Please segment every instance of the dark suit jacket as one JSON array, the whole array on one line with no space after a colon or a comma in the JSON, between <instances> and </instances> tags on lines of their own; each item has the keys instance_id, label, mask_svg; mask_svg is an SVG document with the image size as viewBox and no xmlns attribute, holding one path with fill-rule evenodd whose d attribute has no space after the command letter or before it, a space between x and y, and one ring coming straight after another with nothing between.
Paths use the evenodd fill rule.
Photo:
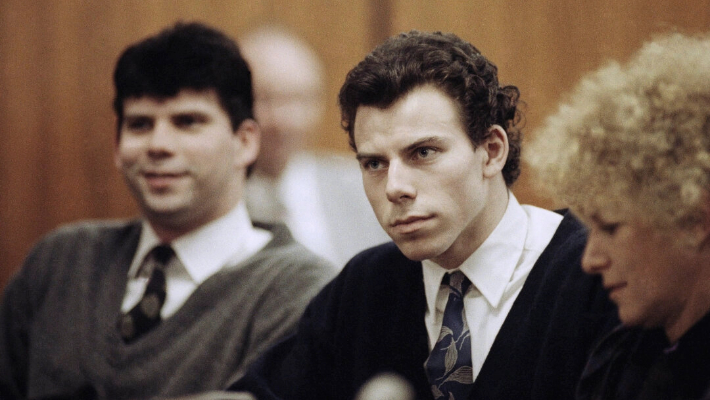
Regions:
<instances>
[{"instance_id":1,"label":"dark suit jacket","mask_svg":"<svg viewBox=\"0 0 710 400\"><path fill-rule=\"evenodd\" d=\"M300 322L298 333L273 348L252 367L245 377L232 386L230 390L250 391L261 399L351 399L368 379L381 372L395 372L410 382L421 400L432 398L423 365L428 355L428 342L424 319L426 305L421 264L407 259L392 242L362 252L349 262L339 276L314 298ZM552 400L573 398L576 385L590 350L600 336L616 324L616 309L608 300L597 278L585 275L579 265L586 237L585 229L571 215L566 215L550 243L533 268L499 333L475 382L471 399L519 400L523 399Z\"/></svg>"}]
</instances>

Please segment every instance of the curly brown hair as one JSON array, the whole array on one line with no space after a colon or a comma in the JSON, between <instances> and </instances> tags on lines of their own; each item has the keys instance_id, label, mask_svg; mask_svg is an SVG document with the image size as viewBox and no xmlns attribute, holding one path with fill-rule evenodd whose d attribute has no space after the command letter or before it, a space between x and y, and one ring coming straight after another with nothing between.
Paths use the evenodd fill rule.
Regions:
<instances>
[{"instance_id":1,"label":"curly brown hair","mask_svg":"<svg viewBox=\"0 0 710 400\"><path fill-rule=\"evenodd\" d=\"M565 104L535 132L525 159L536 171L544 186L585 220L602 211L625 215L662 229L684 229L702 222L705 211L703 206L710 191L710 36L690 37L676 33L659 37L643 46L626 65L613 62L584 78Z\"/></svg>"},{"instance_id":2,"label":"curly brown hair","mask_svg":"<svg viewBox=\"0 0 710 400\"><path fill-rule=\"evenodd\" d=\"M341 125L348 134L351 148L355 151L354 127L357 111L360 106L372 106L385 109L415 88L425 85L432 85L443 91L455 101L459 107L463 125L474 147L482 143L488 136L490 127L496 124L506 129L510 148L507 160L502 172L507 186L511 186L519 176L522 133L519 124L523 116L518 107L520 91L514 86L499 86L496 66L485 57L474 46L455 35L438 32L427 33L414 30L390 38L377 47L349 72L339 94L339 103L341 110Z\"/></svg>"}]
</instances>

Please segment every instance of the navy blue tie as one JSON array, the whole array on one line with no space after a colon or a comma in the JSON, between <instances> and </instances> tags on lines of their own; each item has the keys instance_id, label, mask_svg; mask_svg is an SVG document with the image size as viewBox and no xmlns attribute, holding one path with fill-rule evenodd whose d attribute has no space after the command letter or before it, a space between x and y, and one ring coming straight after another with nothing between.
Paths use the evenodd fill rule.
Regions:
<instances>
[{"instance_id":1,"label":"navy blue tie","mask_svg":"<svg viewBox=\"0 0 710 400\"><path fill-rule=\"evenodd\" d=\"M437 341L425 364L425 367L432 391L435 399L458 400L467 399L473 386L473 375L471 355L471 339L469 329L465 319L463 299L471 284L467 277L460 271L445 275L441 284L448 289L449 293L447 304L444 313L441 332Z\"/></svg>"}]
</instances>

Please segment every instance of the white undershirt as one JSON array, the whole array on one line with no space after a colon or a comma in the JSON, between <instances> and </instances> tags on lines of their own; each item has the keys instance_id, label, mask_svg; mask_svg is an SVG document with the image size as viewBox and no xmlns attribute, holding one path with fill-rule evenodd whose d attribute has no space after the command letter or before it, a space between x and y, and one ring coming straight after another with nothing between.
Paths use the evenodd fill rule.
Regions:
<instances>
[{"instance_id":1,"label":"white undershirt","mask_svg":"<svg viewBox=\"0 0 710 400\"><path fill-rule=\"evenodd\" d=\"M513 194L509 193L508 205L504 215L494 230L484 242L459 268L473 284L463 300L467 323L471 332L473 379L477 377L500 329L533 266L552 238L562 219L559 214L532 206L521 206ZM432 349L440 333L448 291L439 290L443 275L448 271L430 260L423 260L423 274L428 308L425 317L425 323L428 331L430 350Z\"/></svg>"},{"instance_id":2,"label":"white undershirt","mask_svg":"<svg viewBox=\"0 0 710 400\"><path fill-rule=\"evenodd\" d=\"M163 319L173 315L184 303L199 285L223 268L233 268L262 249L273 237L269 231L253 227L244 203L240 202L237 206L224 216L174 240L171 244L180 262L172 263L165 269L167 298L161 312ZM139 271L143 259L150 250L161 242L148 222L144 220L137 249L128 272L128 282L121 309L125 314L141 300L149 277Z\"/></svg>"}]
</instances>

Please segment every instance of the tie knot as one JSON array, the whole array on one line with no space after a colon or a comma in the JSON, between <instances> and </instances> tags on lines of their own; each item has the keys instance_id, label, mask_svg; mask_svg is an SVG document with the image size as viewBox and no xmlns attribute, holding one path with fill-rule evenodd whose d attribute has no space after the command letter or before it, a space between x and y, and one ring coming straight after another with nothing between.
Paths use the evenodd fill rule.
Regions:
<instances>
[{"instance_id":1,"label":"tie knot","mask_svg":"<svg viewBox=\"0 0 710 400\"><path fill-rule=\"evenodd\" d=\"M461 296L463 296L468 290L471 285L471 281L460 271L456 271L449 274L445 274L441 284L447 285Z\"/></svg>"},{"instance_id":2,"label":"tie knot","mask_svg":"<svg viewBox=\"0 0 710 400\"><path fill-rule=\"evenodd\" d=\"M165 266L169 260L173 257L174 251L169 244L163 244L155 247L151 252L152 256L156 262L162 266Z\"/></svg>"}]
</instances>

